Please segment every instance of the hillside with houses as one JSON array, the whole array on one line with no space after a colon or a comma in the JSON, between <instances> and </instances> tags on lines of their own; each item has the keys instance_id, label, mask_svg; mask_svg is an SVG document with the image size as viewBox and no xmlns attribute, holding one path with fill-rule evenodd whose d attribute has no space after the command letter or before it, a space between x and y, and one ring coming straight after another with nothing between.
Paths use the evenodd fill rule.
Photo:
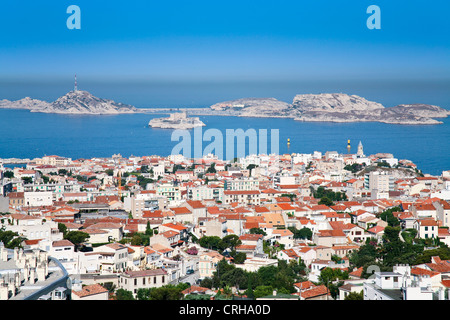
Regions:
<instances>
[{"instance_id":1,"label":"hillside with houses","mask_svg":"<svg viewBox=\"0 0 450 320\"><path fill-rule=\"evenodd\" d=\"M48 276L36 261L46 262L43 253L57 260L70 277L71 285L58 298L70 297L74 300L154 300L163 297L175 300L253 299L260 300L374 300L448 300L450 287L450 170L438 176L423 174L412 161L384 153L365 155L361 143L357 154L342 154L332 151L307 154L253 155L231 161L223 161L210 154L198 159L189 159L180 155L162 156L123 157L119 153L108 158L72 159L57 155L27 160L20 166L1 165L0 230L0 269L16 274L15 278L6 278L1 274L0 300L22 299L28 282L44 281Z\"/></svg>"}]
</instances>

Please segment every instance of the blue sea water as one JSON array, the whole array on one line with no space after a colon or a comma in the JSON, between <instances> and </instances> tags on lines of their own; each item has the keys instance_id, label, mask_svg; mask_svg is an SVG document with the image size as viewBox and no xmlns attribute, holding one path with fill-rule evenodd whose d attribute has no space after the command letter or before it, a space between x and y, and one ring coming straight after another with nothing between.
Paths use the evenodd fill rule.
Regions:
<instances>
[{"instance_id":1,"label":"blue sea water","mask_svg":"<svg viewBox=\"0 0 450 320\"><path fill-rule=\"evenodd\" d=\"M173 130L148 128L149 119L162 115L136 114L110 115L67 115L32 113L26 110L0 110L0 158L31 158L54 154L74 158L109 157L117 152L125 156L161 155L166 157L179 142L171 139ZM380 123L312 123L283 119L203 116L199 118L207 125L202 128L203 132L210 128L219 129L225 137L225 129L279 129L279 153L305 153L335 151L346 153L347 140L351 139L352 151L356 152L357 144L362 141L366 155L381 152L393 153L398 159L408 159L416 163L423 172L437 175L450 168L450 118L440 119L445 123L438 125L395 125ZM297 93L343 92L360 95L370 100L380 102L387 107L402 103L427 103L449 108L450 104L449 81L425 85L403 82L393 87L385 84L343 83L326 84L308 83L238 85L200 84L145 86L129 85L105 87L92 84L92 88L81 88L103 98L107 98L141 107L206 107L216 102L243 97L273 97L290 102ZM11 83L1 83L0 88L0 99L19 99L26 96L52 101L66 92L56 85L41 86L39 92L33 92L30 85L21 86ZM211 142L204 141L203 149ZM288 137L291 142L289 147L286 142Z\"/></svg>"}]
</instances>

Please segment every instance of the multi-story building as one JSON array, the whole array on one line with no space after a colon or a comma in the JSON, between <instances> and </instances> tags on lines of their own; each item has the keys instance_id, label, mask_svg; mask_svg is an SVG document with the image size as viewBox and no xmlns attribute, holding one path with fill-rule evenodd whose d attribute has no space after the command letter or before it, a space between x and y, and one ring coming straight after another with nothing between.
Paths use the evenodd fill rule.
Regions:
<instances>
[{"instance_id":1,"label":"multi-story building","mask_svg":"<svg viewBox=\"0 0 450 320\"><path fill-rule=\"evenodd\" d=\"M127 271L120 274L119 279L119 288L121 288L132 292L136 296L139 289L147 289L151 288L160 287L168 284L167 272L162 269L152 269L154 270L131 271Z\"/></svg>"},{"instance_id":2,"label":"multi-story building","mask_svg":"<svg viewBox=\"0 0 450 320\"><path fill-rule=\"evenodd\" d=\"M34 192L25 192L24 195L24 206L30 207L47 206L51 206L53 203L53 196L52 192L42 192L36 191Z\"/></svg>"},{"instance_id":3,"label":"multi-story building","mask_svg":"<svg viewBox=\"0 0 450 320\"><path fill-rule=\"evenodd\" d=\"M423 219L419 219L414 222L413 227L413 228L417 230L417 235L419 238L426 239L434 239L438 238L438 234L439 226L438 222L432 218L425 218Z\"/></svg>"},{"instance_id":4,"label":"multi-story building","mask_svg":"<svg viewBox=\"0 0 450 320\"><path fill-rule=\"evenodd\" d=\"M259 190L259 181L255 179L228 179L230 180L225 180L224 185L224 190L238 191Z\"/></svg>"},{"instance_id":5,"label":"multi-story building","mask_svg":"<svg viewBox=\"0 0 450 320\"><path fill-rule=\"evenodd\" d=\"M21 236L26 238L29 240L43 239L47 239L51 241L55 241L62 240L63 235L58 229L57 222L51 221L44 221L45 219L41 217L35 217L30 215L22 214L12 214L0 220L0 227L6 230L14 232Z\"/></svg>"},{"instance_id":6,"label":"multi-story building","mask_svg":"<svg viewBox=\"0 0 450 320\"><path fill-rule=\"evenodd\" d=\"M156 195L156 192L143 191L143 192L134 195L130 197L124 198L124 205L125 209L129 211L132 215L134 219L139 219L143 217L144 211L151 211L163 209L167 206L167 200L165 197Z\"/></svg>"},{"instance_id":7,"label":"multi-story building","mask_svg":"<svg viewBox=\"0 0 450 320\"><path fill-rule=\"evenodd\" d=\"M371 171L373 172L366 173L364 179L364 185L365 189L370 191L372 195L372 199L389 198L389 191L394 191L395 186L394 185L395 180L393 176L385 172L375 171Z\"/></svg>"},{"instance_id":8,"label":"multi-story building","mask_svg":"<svg viewBox=\"0 0 450 320\"><path fill-rule=\"evenodd\" d=\"M112 272L123 271L125 270L128 264L128 247L124 245L117 243L111 243L95 248L94 249L93 253L101 255L100 264L100 271Z\"/></svg>"},{"instance_id":9,"label":"multi-story building","mask_svg":"<svg viewBox=\"0 0 450 320\"><path fill-rule=\"evenodd\" d=\"M223 193L224 189L219 187L212 187L205 185L199 185L201 186L189 187L187 189L187 196L189 200L197 200L212 199L216 201L223 201Z\"/></svg>"},{"instance_id":10,"label":"multi-story building","mask_svg":"<svg viewBox=\"0 0 450 320\"><path fill-rule=\"evenodd\" d=\"M364 288L363 292L364 300L436 300L441 299L444 297L437 293L433 292L430 276L425 275L415 280L413 276L411 276L411 268L407 265L398 265L393 267L393 272L375 272L371 281L364 282Z\"/></svg>"},{"instance_id":11,"label":"multi-story building","mask_svg":"<svg viewBox=\"0 0 450 320\"><path fill-rule=\"evenodd\" d=\"M181 199L181 191L179 187L179 186L171 184L160 184L162 185L158 185L156 191L156 195L166 197L169 202L169 204L174 204L178 203Z\"/></svg>"},{"instance_id":12,"label":"multi-story building","mask_svg":"<svg viewBox=\"0 0 450 320\"><path fill-rule=\"evenodd\" d=\"M259 190L237 191L225 190L224 193L223 201L226 205L233 202L237 202L241 204L252 205L260 205L260 194L261 194Z\"/></svg>"},{"instance_id":13,"label":"multi-story building","mask_svg":"<svg viewBox=\"0 0 450 320\"><path fill-rule=\"evenodd\" d=\"M199 279L203 279L207 277L212 277L216 269L218 262L220 262L224 257L220 254L219 253L214 251L209 251L211 252L206 252L200 255L199 260Z\"/></svg>"}]
</instances>

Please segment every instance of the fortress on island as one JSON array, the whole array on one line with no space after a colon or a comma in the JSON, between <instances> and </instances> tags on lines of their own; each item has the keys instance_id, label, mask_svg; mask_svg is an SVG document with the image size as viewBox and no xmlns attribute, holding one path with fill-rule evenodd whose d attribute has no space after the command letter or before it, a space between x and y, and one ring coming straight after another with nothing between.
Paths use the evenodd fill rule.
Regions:
<instances>
[{"instance_id":1,"label":"fortress on island","mask_svg":"<svg viewBox=\"0 0 450 320\"><path fill-rule=\"evenodd\" d=\"M180 113L175 113L171 114L166 118L155 118L149 121L149 126L156 128L179 129L190 129L201 126L206 126L198 117L187 117L186 112L182 112Z\"/></svg>"}]
</instances>

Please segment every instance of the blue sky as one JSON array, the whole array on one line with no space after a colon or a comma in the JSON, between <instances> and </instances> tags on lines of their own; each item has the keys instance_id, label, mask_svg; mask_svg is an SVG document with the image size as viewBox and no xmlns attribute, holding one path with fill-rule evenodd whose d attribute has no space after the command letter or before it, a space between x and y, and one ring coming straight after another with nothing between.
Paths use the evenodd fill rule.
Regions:
<instances>
[{"instance_id":1,"label":"blue sky","mask_svg":"<svg viewBox=\"0 0 450 320\"><path fill-rule=\"evenodd\" d=\"M384 0L327 1L323 0L267 1L96 1L91 0L53 1L42 0L38 1L4 1L0 8L0 79L47 78L51 79L71 77L76 73L85 78L104 80L150 79L155 80L264 80L366 78L395 79L448 79L450 72L450 1ZM74 4L81 8L81 30L70 30L66 27L67 7ZM381 8L381 30L370 30L366 27L367 7L374 4Z\"/></svg>"}]
</instances>

